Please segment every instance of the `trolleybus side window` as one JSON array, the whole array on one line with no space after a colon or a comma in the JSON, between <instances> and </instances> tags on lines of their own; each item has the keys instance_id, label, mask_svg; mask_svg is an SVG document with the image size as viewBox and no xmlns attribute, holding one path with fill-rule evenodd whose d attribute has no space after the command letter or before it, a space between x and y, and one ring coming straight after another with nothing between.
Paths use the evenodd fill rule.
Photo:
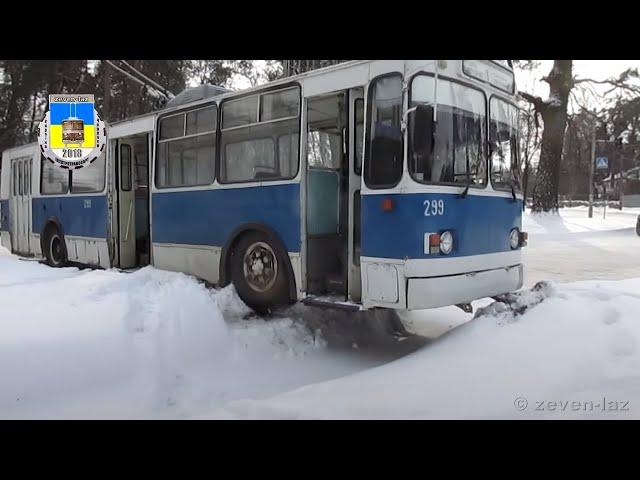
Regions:
<instances>
[{"instance_id":1,"label":"trolleybus side window","mask_svg":"<svg viewBox=\"0 0 640 480\"><path fill-rule=\"evenodd\" d=\"M369 87L369 105L367 118L368 140L366 153L365 182L370 188L389 188L394 186L401 180L403 169L403 143L401 129L402 105L402 77L399 73L376 78Z\"/></svg>"},{"instance_id":2,"label":"trolleybus side window","mask_svg":"<svg viewBox=\"0 0 640 480\"><path fill-rule=\"evenodd\" d=\"M106 169L105 160L106 154L102 153L91 163L86 165L81 169L77 169L72 171L71 193L95 193L103 191L105 185Z\"/></svg>"},{"instance_id":3,"label":"trolleybus side window","mask_svg":"<svg viewBox=\"0 0 640 480\"><path fill-rule=\"evenodd\" d=\"M309 100L307 108L307 123L308 127L307 138L307 160L310 168L339 170L342 165L343 133L345 112L344 95L337 95L333 94Z\"/></svg>"},{"instance_id":4,"label":"trolleybus side window","mask_svg":"<svg viewBox=\"0 0 640 480\"><path fill-rule=\"evenodd\" d=\"M166 140L170 139L184 136L185 122L185 118L184 114L177 114L165 118L160 121L159 128L159 140Z\"/></svg>"},{"instance_id":5,"label":"trolleybus side window","mask_svg":"<svg viewBox=\"0 0 640 480\"><path fill-rule=\"evenodd\" d=\"M192 111L186 113L186 135L202 134L203 133L215 132L217 120L217 108L205 108Z\"/></svg>"},{"instance_id":6,"label":"trolleybus side window","mask_svg":"<svg viewBox=\"0 0 640 480\"><path fill-rule=\"evenodd\" d=\"M278 138L278 156L280 163L280 171L283 176L288 178L292 178L296 176L298 169L299 134L297 133L290 133L283 135Z\"/></svg>"},{"instance_id":7,"label":"trolleybus side window","mask_svg":"<svg viewBox=\"0 0 640 480\"><path fill-rule=\"evenodd\" d=\"M41 194L65 194L68 192L69 182L69 171L55 165L43 156L41 156Z\"/></svg>"},{"instance_id":8,"label":"trolleybus side window","mask_svg":"<svg viewBox=\"0 0 640 480\"><path fill-rule=\"evenodd\" d=\"M220 158L220 183L227 183L276 180L293 178L297 174L299 159L299 138L300 92L298 86L281 90L262 93L222 103L221 145Z\"/></svg>"},{"instance_id":9,"label":"trolleybus side window","mask_svg":"<svg viewBox=\"0 0 640 480\"><path fill-rule=\"evenodd\" d=\"M156 167L156 186L160 188L209 185L214 182L216 140L217 106L213 105L173 115L160 119L157 162Z\"/></svg>"},{"instance_id":10,"label":"trolleybus side window","mask_svg":"<svg viewBox=\"0 0 640 480\"><path fill-rule=\"evenodd\" d=\"M518 152L518 109L513 105L496 97L492 97L490 103L490 140L491 162L491 179L494 186L499 187L508 187L512 185L516 188L520 188L519 179Z\"/></svg>"},{"instance_id":11,"label":"trolleybus side window","mask_svg":"<svg viewBox=\"0 0 640 480\"><path fill-rule=\"evenodd\" d=\"M260 121L264 122L281 118L293 117L297 117L299 112L299 92L297 88L293 88L286 90L273 92L261 95Z\"/></svg>"},{"instance_id":12,"label":"trolleybus side window","mask_svg":"<svg viewBox=\"0 0 640 480\"><path fill-rule=\"evenodd\" d=\"M409 150L409 171L414 179L423 183L456 183L481 186L486 184L487 171L486 148L486 99L481 91L440 78L437 85L437 119L432 152L420 153ZM411 92L410 107L423 103L433 105L434 80L432 76L418 75L411 81ZM410 124L410 135L426 134L426 132L414 132Z\"/></svg>"}]
</instances>

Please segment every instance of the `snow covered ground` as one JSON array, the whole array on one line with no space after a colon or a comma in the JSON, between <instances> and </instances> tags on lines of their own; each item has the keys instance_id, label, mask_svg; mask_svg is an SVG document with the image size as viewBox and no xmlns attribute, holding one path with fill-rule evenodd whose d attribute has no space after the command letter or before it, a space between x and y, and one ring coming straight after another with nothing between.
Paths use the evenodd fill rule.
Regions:
<instances>
[{"instance_id":1,"label":"snow covered ground","mask_svg":"<svg viewBox=\"0 0 640 480\"><path fill-rule=\"evenodd\" d=\"M399 339L385 331L385 321L369 323L345 314L296 306L267 321L252 316L231 289L209 290L188 276L146 268L133 273L51 268L13 256L0 248L0 418L640 418L640 239L634 230L637 211L608 209L606 221L597 209L593 219L586 219L586 208L563 209L560 216L525 216L524 227L531 234L525 257L528 287L540 280L552 280L552 285L523 296L520 303L533 303L544 296L546 300L518 315L494 302L475 319L454 307L409 313L404 319L418 324L435 340ZM491 304L486 299L474 303L475 308Z\"/></svg>"},{"instance_id":2,"label":"snow covered ground","mask_svg":"<svg viewBox=\"0 0 640 480\"><path fill-rule=\"evenodd\" d=\"M297 306L270 321L251 316L250 310L239 300L232 288L210 290L186 275L146 268L130 274L113 271L80 270L76 268L53 269L33 261L21 260L0 247L0 418L180 418L196 416L238 398L260 398L307 384L341 376L388 362L422 345L423 341L399 341L389 335L347 324L335 325L336 318L325 319L326 314ZM331 332L322 332L323 326L332 326Z\"/></svg>"},{"instance_id":3,"label":"snow covered ground","mask_svg":"<svg viewBox=\"0 0 640 480\"><path fill-rule=\"evenodd\" d=\"M584 282L554 286L546 300L521 316L515 317L509 312L479 317L416 352L388 364L352 375L317 384L310 385L264 400L248 399L232 402L210 416L218 418L412 419L416 418L457 419L495 418L499 419L562 418L640 418L640 279L615 282Z\"/></svg>"},{"instance_id":4,"label":"snow covered ground","mask_svg":"<svg viewBox=\"0 0 640 480\"><path fill-rule=\"evenodd\" d=\"M524 249L525 277L526 284L530 286L541 280L551 280L561 282L594 279L619 279L640 277L640 238L635 233L636 220L640 212L640 208L631 208L620 210L608 208L595 208L592 219L588 218L587 207L562 208L560 216L550 215L535 216L527 214L524 218L523 230L528 231L530 236L529 247Z\"/></svg>"}]
</instances>

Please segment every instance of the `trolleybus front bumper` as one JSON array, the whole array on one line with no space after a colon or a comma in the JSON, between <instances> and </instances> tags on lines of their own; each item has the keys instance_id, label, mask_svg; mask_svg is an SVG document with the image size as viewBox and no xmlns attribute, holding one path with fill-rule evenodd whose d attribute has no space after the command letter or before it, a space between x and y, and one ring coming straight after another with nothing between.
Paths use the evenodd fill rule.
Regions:
<instances>
[{"instance_id":1,"label":"trolleybus front bumper","mask_svg":"<svg viewBox=\"0 0 640 480\"><path fill-rule=\"evenodd\" d=\"M517 290L523 286L523 266L521 264L512 266L476 272L427 278L407 278L406 305L407 310L425 309L467 303L477 299L498 295Z\"/></svg>"}]
</instances>

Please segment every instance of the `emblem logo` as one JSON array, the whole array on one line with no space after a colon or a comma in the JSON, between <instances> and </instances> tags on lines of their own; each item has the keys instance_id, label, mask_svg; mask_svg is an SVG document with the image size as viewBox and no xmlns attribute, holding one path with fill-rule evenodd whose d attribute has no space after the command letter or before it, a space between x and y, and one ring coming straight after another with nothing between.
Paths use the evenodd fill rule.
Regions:
<instances>
[{"instance_id":1,"label":"emblem logo","mask_svg":"<svg viewBox=\"0 0 640 480\"><path fill-rule=\"evenodd\" d=\"M39 126L38 137L40 148L45 158L64 169L78 169L95 161L103 151L106 145L106 125L100 118L94 107L94 95L74 95L58 94L49 96L49 109Z\"/></svg>"}]
</instances>

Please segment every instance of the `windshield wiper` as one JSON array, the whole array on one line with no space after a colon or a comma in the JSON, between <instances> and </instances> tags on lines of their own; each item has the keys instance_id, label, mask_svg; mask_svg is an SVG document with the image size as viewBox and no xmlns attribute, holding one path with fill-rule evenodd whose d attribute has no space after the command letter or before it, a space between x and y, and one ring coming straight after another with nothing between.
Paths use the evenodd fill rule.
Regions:
<instances>
[{"instance_id":1,"label":"windshield wiper","mask_svg":"<svg viewBox=\"0 0 640 480\"><path fill-rule=\"evenodd\" d=\"M512 178L511 180L510 178L507 183L511 188L512 197L514 202L517 200L515 185L515 183Z\"/></svg>"},{"instance_id":2,"label":"windshield wiper","mask_svg":"<svg viewBox=\"0 0 640 480\"><path fill-rule=\"evenodd\" d=\"M460 198L465 198L467 195L470 187L473 183L473 181L472 180L468 180L466 184L465 188L462 193L461 191Z\"/></svg>"}]
</instances>

